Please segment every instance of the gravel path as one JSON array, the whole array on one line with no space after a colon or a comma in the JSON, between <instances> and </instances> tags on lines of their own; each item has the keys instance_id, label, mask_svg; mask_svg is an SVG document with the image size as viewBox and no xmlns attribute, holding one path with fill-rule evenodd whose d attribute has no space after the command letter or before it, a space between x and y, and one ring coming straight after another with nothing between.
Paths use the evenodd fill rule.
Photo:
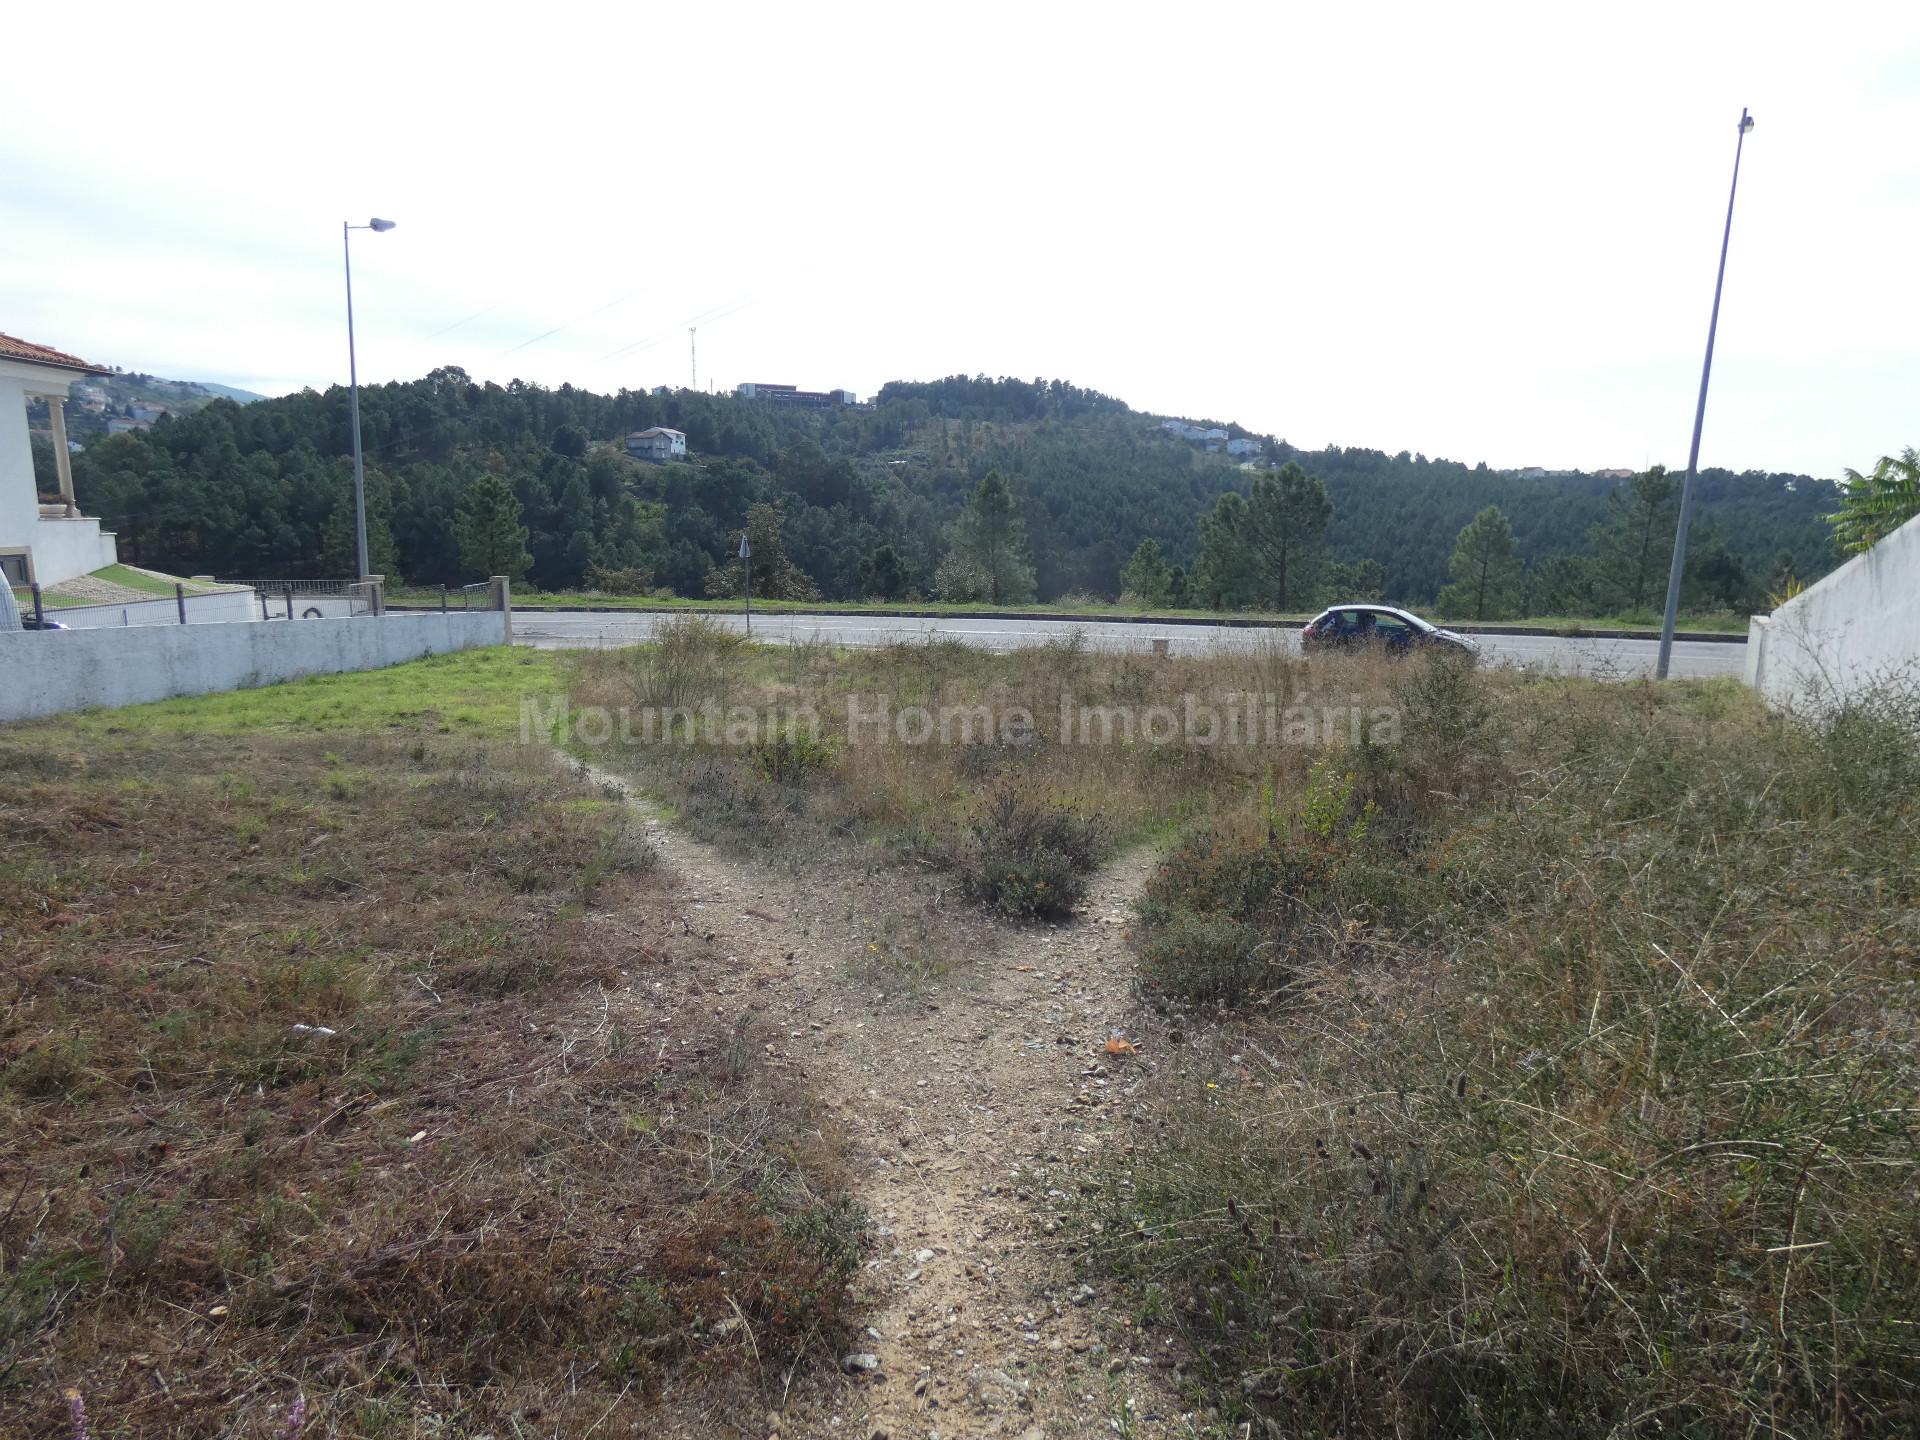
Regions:
<instances>
[{"instance_id":1,"label":"gravel path","mask_svg":"<svg viewBox=\"0 0 1920 1440\"><path fill-rule=\"evenodd\" d=\"M951 974L923 984L909 999L883 994L865 963L874 914L899 904L901 876L853 873L836 885L724 853L652 817L648 827L679 887L682 910L738 971L714 986L758 1005L786 1031L776 1056L822 1104L821 1127L851 1151L855 1189L873 1217L877 1238L862 1285L870 1330L842 1360L844 1382L795 1394L766 1417L767 1436L910 1440L975 1436L1192 1435L1170 1382L1174 1356L1145 1349L1124 1311L1075 1276L1057 1241L1059 1207L1080 1173L1112 1142L1117 1121L1144 1086L1149 1058L1127 1053L1123 1042L1133 1005L1126 924L1154 857L1135 852L1097 877L1082 913L1070 924L1020 929L963 921L979 949Z\"/></svg>"}]
</instances>

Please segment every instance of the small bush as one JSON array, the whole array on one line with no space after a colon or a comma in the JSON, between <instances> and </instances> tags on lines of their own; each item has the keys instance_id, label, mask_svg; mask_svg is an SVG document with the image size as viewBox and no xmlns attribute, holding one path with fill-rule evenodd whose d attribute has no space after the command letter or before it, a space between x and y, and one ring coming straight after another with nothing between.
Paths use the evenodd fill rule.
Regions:
<instances>
[{"instance_id":1,"label":"small bush","mask_svg":"<svg viewBox=\"0 0 1920 1440\"><path fill-rule=\"evenodd\" d=\"M815 775L831 770L836 754L831 743L809 733L794 730L782 733L762 743L750 752L750 765L763 779L778 784L799 785Z\"/></svg>"},{"instance_id":2,"label":"small bush","mask_svg":"<svg viewBox=\"0 0 1920 1440\"><path fill-rule=\"evenodd\" d=\"M589 563L584 578L585 588L589 591L615 596L636 596L649 594L652 588L653 572L645 568L605 568Z\"/></svg>"},{"instance_id":3,"label":"small bush","mask_svg":"<svg viewBox=\"0 0 1920 1440\"><path fill-rule=\"evenodd\" d=\"M969 895L988 904L1010 919L1027 920L1065 917L1084 895L1086 878L1098 867L1108 841L1100 823L1038 796L1022 786L1008 784L993 793L973 818L960 861L962 884Z\"/></svg>"},{"instance_id":4,"label":"small bush","mask_svg":"<svg viewBox=\"0 0 1920 1440\"><path fill-rule=\"evenodd\" d=\"M602 679L611 680L621 700L632 704L663 709L685 708L696 711L709 700L724 705L737 685L747 643L744 635L721 622L697 613L684 613L659 620L648 643L583 659L584 690L597 690Z\"/></svg>"},{"instance_id":5,"label":"small bush","mask_svg":"<svg viewBox=\"0 0 1920 1440\"><path fill-rule=\"evenodd\" d=\"M1156 993L1198 1004L1239 1006L1258 990L1269 988L1283 976L1266 961L1272 947L1252 927L1222 915L1205 916L1182 912L1151 934L1142 946L1141 964L1145 985Z\"/></svg>"}]
</instances>

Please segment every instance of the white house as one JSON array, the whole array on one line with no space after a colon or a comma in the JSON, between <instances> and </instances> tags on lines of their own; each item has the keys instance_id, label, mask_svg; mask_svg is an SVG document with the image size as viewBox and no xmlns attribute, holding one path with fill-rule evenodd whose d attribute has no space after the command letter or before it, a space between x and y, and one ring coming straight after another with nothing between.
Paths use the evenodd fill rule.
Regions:
<instances>
[{"instance_id":1,"label":"white house","mask_svg":"<svg viewBox=\"0 0 1920 1440\"><path fill-rule=\"evenodd\" d=\"M1228 440L1226 447L1227 453L1237 457L1248 457L1260 454L1262 449L1261 442L1255 439L1246 438Z\"/></svg>"},{"instance_id":2,"label":"white house","mask_svg":"<svg viewBox=\"0 0 1920 1440\"><path fill-rule=\"evenodd\" d=\"M678 430L657 426L629 434L625 442L629 454L637 458L659 462L686 458L686 435Z\"/></svg>"},{"instance_id":3,"label":"white house","mask_svg":"<svg viewBox=\"0 0 1920 1440\"><path fill-rule=\"evenodd\" d=\"M63 408L74 380L109 373L74 356L0 333L0 569L10 584L54 585L116 562L115 536L101 530L98 520L82 516L75 502ZM57 474L58 494L42 501L35 479L27 415L30 396L46 399Z\"/></svg>"}]
</instances>

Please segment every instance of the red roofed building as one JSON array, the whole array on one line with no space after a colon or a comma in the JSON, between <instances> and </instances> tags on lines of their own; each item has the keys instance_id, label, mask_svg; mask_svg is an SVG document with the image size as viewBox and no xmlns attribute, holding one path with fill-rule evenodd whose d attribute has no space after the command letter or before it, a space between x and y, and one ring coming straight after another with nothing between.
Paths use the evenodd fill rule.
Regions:
<instances>
[{"instance_id":1,"label":"red roofed building","mask_svg":"<svg viewBox=\"0 0 1920 1440\"><path fill-rule=\"evenodd\" d=\"M69 353L0 333L0 570L11 585L52 585L115 563L117 556L114 535L100 530L99 521L81 515L75 502L63 410L72 381L108 372ZM41 496L36 480L27 420L27 403L35 397L46 399L57 472L57 493Z\"/></svg>"}]
</instances>

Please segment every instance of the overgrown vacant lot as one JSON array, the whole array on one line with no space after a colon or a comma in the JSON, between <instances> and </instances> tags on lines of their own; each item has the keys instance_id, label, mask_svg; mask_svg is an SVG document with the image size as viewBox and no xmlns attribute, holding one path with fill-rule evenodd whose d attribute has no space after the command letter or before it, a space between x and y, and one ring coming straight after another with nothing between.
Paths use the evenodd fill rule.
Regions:
<instances>
[{"instance_id":1,"label":"overgrown vacant lot","mask_svg":"<svg viewBox=\"0 0 1920 1440\"><path fill-rule=\"evenodd\" d=\"M575 720L572 730L579 751L638 775L700 833L787 864L863 850L871 862L950 874L961 888L1010 919L1057 918L1070 910L1092 869L1122 847L1169 836L1195 816L1254 805L1264 789L1292 790L1325 743L1360 741L1380 722L1406 669L1378 659L1303 658L1256 636L1236 653L1160 658L1140 649L1101 651L1080 638L997 655L942 636L867 650L747 646L739 635L694 615L663 625L658 643L575 657L569 691L572 702L625 715L603 744L605 722ZM752 718L738 736L727 735L728 714Z\"/></svg>"},{"instance_id":2,"label":"overgrown vacant lot","mask_svg":"<svg viewBox=\"0 0 1920 1440\"><path fill-rule=\"evenodd\" d=\"M1059 646L1000 657L936 643L866 653L754 652L690 623L655 648L583 659L573 698L614 705L810 706L833 718L820 745L778 732L756 746L637 744L608 751L674 801L689 824L752 853L801 866L823 856L930 868L1009 916L1059 914L1102 858L1143 839L1166 847L1139 912L1140 1053L1156 1102L1098 1183L1082 1182L1079 1249L1090 1275L1128 1286L1147 1334L1172 1333L1190 1358L1189 1393L1226 1426L1277 1435L1893 1434L1920 1424L1920 1148L1917 1144L1920 768L1913 697L1888 695L1812 723L1770 717L1737 685L1609 685L1470 671L1450 663L1301 660L1254 645L1240 655L1187 661ZM1256 744L1079 743L1067 735L1060 705L1218 706L1250 693L1303 701L1320 726ZM1029 738L916 745L844 738L846 698L861 705L1023 708L1037 721Z\"/></svg>"},{"instance_id":3,"label":"overgrown vacant lot","mask_svg":"<svg viewBox=\"0 0 1920 1440\"><path fill-rule=\"evenodd\" d=\"M1401 744L1325 754L1299 794L1195 826L1168 855L1143 900L1142 983L1162 1015L1142 1047L1178 1059L1135 1146L1084 1199L1086 1263L1129 1283L1147 1322L1178 1331L1197 1359L1194 1388L1257 1435L1911 1435L1920 1422L1920 1172L1917 1161L1920 770L1912 696L1886 696L1805 726L1767 716L1738 688L1535 686L1438 670L1408 676Z\"/></svg>"},{"instance_id":4,"label":"overgrown vacant lot","mask_svg":"<svg viewBox=\"0 0 1920 1440\"><path fill-rule=\"evenodd\" d=\"M776 1072L753 1014L700 989L721 967L684 923L629 810L539 749L509 745L518 693L548 678L544 659L501 651L382 672L0 730L0 1431L36 1436L71 1432L69 1389L83 1396L95 1437L282 1435L303 1395L307 1434L639 1434L655 1425L650 1401L726 1386L746 1358L773 1368L840 1339L862 1228L791 1079Z\"/></svg>"}]
</instances>

